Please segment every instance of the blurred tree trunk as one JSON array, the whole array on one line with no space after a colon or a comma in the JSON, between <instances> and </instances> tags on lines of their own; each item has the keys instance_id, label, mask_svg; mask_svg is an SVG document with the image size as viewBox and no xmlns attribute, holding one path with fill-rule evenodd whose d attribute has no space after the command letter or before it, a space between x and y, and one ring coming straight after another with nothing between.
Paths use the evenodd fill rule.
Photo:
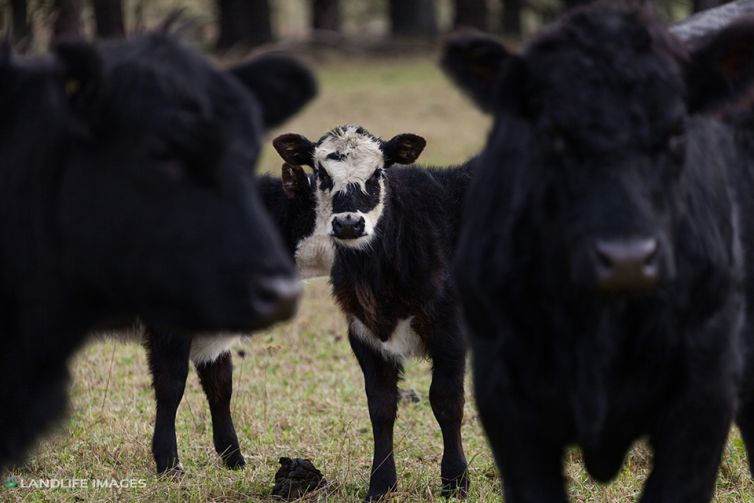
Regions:
<instances>
[{"instance_id":1,"label":"blurred tree trunk","mask_svg":"<svg viewBox=\"0 0 754 503\"><path fill-rule=\"evenodd\" d=\"M92 0L92 4L96 23L96 32L98 37L108 38L111 37L123 37L125 33L123 10L122 0Z\"/></svg>"},{"instance_id":2,"label":"blurred tree trunk","mask_svg":"<svg viewBox=\"0 0 754 503\"><path fill-rule=\"evenodd\" d=\"M564 6L567 10L569 10L577 6L585 4L590 2L590 0L563 0Z\"/></svg>"},{"instance_id":3,"label":"blurred tree trunk","mask_svg":"<svg viewBox=\"0 0 754 503\"><path fill-rule=\"evenodd\" d=\"M15 42L20 42L24 45L29 45L31 34L31 27L29 21L27 1L25 0L10 0L12 20L13 37Z\"/></svg>"},{"instance_id":4,"label":"blurred tree trunk","mask_svg":"<svg viewBox=\"0 0 754 503\"><path fill-rule=\"evenodd\" d=\"M519 36L522 32L521 21L521 13L523 0L502 0L502 32L507 35Z\"/></svg>"},{"instance_id":5,"label":"blurred tree trunk","mask_svg":"<svg viewBox=\"0 0 754 503\"><path fill-rule=\"evenodd\" d=\"M389 6L390 10L390 18L392 35L399 37L426 38L432 38L436 36L438 31L437 22L435 0L390 0Z\"/></svg>"},{"instance_id":6,"label":"blurred tree trunk","mask_svg":"<svg viewBox=\"0 0 754 503\"><path fill-rule=\"evenodd\" d=\"M67 37L77 37L82 35L81 13L83 0L54 0L54 8L56 13L54 25L54 38Z\"/></svg>"},{"instance_id":7,"label":"blurred tree trunk","mask_svg":"<svg viewBox=\"0 0 754 503\"><path fill-rule=\"evenodd\" d=\"M729 2L725 0L693 0L692 5L693 3L693 12L697 12L719 6Z\"/></svg>"},{"instance_id":8,"label":"blurred tree trunk","mask_svg":"<svg viewBox=\"0 0 754 503\"><path fill-rule=\"evenodd\" d=\"M462 28L474 28L486 31L488 30L488 8L486 0L455 0L455 13L453 25L455 29Z\"/></svg>"},{"instance_id":9,"label":"blurred tree trunk","mask_svg":"<svg viewBox=\"0 0 754 503\"><path fill-rule=\"evenodd\" d=\"M227 49L237 45L248 47L258 46L273 41L271 21L271 12L269 0L217 0L219 23L219 34L217 45L218 49Z\"/></svg>"},{"instance_id":10,"label":"blurred tree trunk","mask_svg":"<svg viewBox=\"0 0 754 503\"><path fill-rule=\"evenodd\" d=\"M340 31L341 17L340 0L312 0L312 27L316 30L324 30L337 32Z\"/></svg>"}]
</instances>

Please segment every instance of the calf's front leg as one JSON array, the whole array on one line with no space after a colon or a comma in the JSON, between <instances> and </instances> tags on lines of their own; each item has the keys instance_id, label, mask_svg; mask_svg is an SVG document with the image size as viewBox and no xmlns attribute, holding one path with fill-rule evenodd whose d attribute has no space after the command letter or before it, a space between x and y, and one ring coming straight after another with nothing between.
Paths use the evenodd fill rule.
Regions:
<instances>
[{"instance_id":1,"label":"calf's front leg","mask_svg":"<svg viewBox=\"0 0 754 503\"><path fill-rule=\"evenodd\" d=\"M359 339L353 332L349 329L349 339L351 346L363 372L368 405L374 440L374 452L369 489L366 497L368 501L377 500L396 488L397 480L393 449L393 430L397 413L398 395L398 382L401 366L394 362L387 361Z\"/></svg>"},{"instance_id":2,"label":"calf's front leg","mask_svg":"<svg viewBox=\"0 0 754 503\"><path fill-rule=\"evenodd\" d=\"M176 414L184 392L188 372L191 338L172 335L166 332L147 329L146 344L156 401L156 415L152 445L152 451L159 475L167 472L180 473L183 469L178 456L175 426Z\"/></svg>"},{"instance_id":3,"label":"calf's front leg","mask_svg":"<svg viewBox=\"0 0 754 503\"><path fill-rule=\"evenodd\" d=\"M209 405L212 419L213 439L215 450L221 456L226 467L233 469L245 467L245 459L241 453L238 440L232 419L230 407L233 386L232 381L232 361L230 352L225 352L214 361L195 364L198 375Z\"/></svg>"}]
</instances>

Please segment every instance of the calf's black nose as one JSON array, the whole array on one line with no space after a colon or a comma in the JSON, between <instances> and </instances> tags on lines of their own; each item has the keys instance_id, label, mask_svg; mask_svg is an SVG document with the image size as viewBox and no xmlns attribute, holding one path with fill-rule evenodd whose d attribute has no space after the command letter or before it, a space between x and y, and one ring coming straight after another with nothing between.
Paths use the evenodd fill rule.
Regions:
<instances>
[{"instance_id":1,"label":"calf's black nose","mask_svg":"<svg viewBox=\"0 0 754 503\"><path fill-rule=\"evenodd\" d=\"M632 239L610 240L598 240L593 243L593 263L595 270L598 290L611 293L633 293L642 292L652 289L657 283L659 271L659 261L658 257L659 243L655 238L636 238Z\"/></svg>"},{"instance_id":2,"label":"calf's black nose","mask_svg":"<svg viewBox=\"0 0 754 503\"><path fill-rule=\"evenodd\" d=\"M349 214L343 217L337 217L333 219L332 225L333 235L339 239L355 239L364 235L365 225L364 217L359 217Z\"/></svg>"}]
</instances>

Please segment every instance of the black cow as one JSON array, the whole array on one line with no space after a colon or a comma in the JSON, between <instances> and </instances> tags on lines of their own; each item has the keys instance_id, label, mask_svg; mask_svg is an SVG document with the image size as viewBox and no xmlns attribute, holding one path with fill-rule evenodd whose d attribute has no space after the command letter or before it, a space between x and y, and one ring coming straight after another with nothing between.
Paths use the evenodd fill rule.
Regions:
<instances>
[{"instance_id":1,"label":"black cow","mask_svg":"<svg viewBox=\"0 0 754 503\"><path fill-rule=\"evenodd\" d=\"M412 167L387 169L394 164L409 164L415 161L425 146L424 138L405 133L385 142L357 126L343 126L330 131L315 144L295 133L281 136L272 143L288 163L313 166L317 177L317 224L327 226L335 244L335 257L331 274L334 296L348 318L350 344L363 371L374 440L374 455L367 499L378 499L393 489L397 482L393 450L393 429L398 403L398 385L403 361L410 357L429 357L433 364L430 403L443 434L444 450L441 467L443 494L466 494L469 482L461 438L464 392L463 382L466 348L460 329L457 299L450 280L451 253L456 243L463 197L470 178L470 164L444 169L427 169Z\"/></svg>"},{"instance_id":2,"label":"black cow","mask_svg":"<svg viewBox=\"0 0 754 503\"><path fill-rule=\"evenodd\" d=\"M570 15L535 38L521 55L513 55L495 41L479 35L462 34L449 41L443 56L444 67L481 107L496 117L469 191L454 270L471 335L477 407L503 477L506 502L567 501L561 459L567 444L581 447L587 471L600 482L614 478L632 442L647 435L655 460L641 500L647 502L708 501L713 494L716 471L734 410L741 367L741 327L744 319L743 264L738 222L750 217L738 208L734 186L742 198L751 199L752 186L749 161L733 147L734 129L716 119L717 111L734 104L750 90L754 71L754 22L746 22L723 30L689 51L646 12L626 7L598 4Z\"/></svg>"},{"instance_id":3,"label":"black cow","mask_svg":"<svg viewBox=\"0 0 754 503\"><path fill-rule=\"evenodd\" d=\"M230 405L233 390L231 349L241 336L230 334L199 336L192 339L174 335L169 332L137 326L137 330L118 334L130 338L143 339L148 352L156 403L156 413L152 449L158 473L180 473L183 469L178 457L175 423L176 413L182 399L189 368L189 361L193 362L209 405L211 414L214 446L227 468L239 468L245 466L232 418ZM313 177L305 173L300 166L293 166L287 163L283 165L282 179L266 175L256 178L263 203L270 214L290 256L296 258L298 267L304 277L329 276L333 253L327 233L319 239L315 235L315 199Z\"/></svg>"},{"instance_id":4,"label":"black cow","mask_svg":"<svg viewBox=\"0 0 754 503\"><path fill-rule=\"evenodd\" d=\"M302 65L278 56L267 56L227 72L216 71L208 62L164 32L99 47L76 41L60 44L47 56L22 60L12 54L7 41L0 52L0 316L3 348L0 360L0 468L20 459L32 442L64 410L68 378L67 361L92 329L139 317L152 327L180 335L203 331L259 329L293 315L300 289L293 266L263 209L251 172L259 153L262 130L285 119L313 95L313 78Z\"/></svg>"}]
</instances>

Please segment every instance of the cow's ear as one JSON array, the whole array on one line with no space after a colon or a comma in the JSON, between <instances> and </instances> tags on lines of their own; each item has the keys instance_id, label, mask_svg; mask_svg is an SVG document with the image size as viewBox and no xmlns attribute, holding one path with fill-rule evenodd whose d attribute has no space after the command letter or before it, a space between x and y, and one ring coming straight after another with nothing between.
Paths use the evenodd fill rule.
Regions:
<instances>
[{"instance_id":1,"label":"cow's ear","mask_svg":"<svg viewBox=\"0 0 754 503\"><path fill-rule=\"evenodd\" d=\"M384 161L384 166L387 167L395 163L400 164L410 164L416 161L426 145L426 141L423 137L416 135L407 133L397 135L383 145Z\"/></svg>"},{"instance_id":2,"label":"cow's ear","mask_svg":"<svg viewBox=\"0 0 754 503\"><path fill-rule=\"evenodd\" d=\"M700 44L692 51L685 69L685 79L688 91L687 104L689 111L693 113L708 112L735 105L736 101L746 96L752 90L754 81L754 18L729 26L712 35Z\"/></svg>"},{"instance_id":3,"label":"cow's ear","mask_svg":"<svg viewBox=\"0 0 754 503\"><path fill-rule=\"evenodd\" d=\"M490 36L471 31L458 33L449 37L444 46L441 61L441 66L448 76L485 112L490 112L495 104L495 93L502 71L510 62L520 58L509 53L501 43Z\"/></svg>"},{"instance_id":4,"label":"cow's ear","mask_svg":"<svg viewBox=\"0 0 754 503\"><path fill-rule=\"evenodd\" d=\"M277 136L273 141L273 146L282 158L288 163L299 166L306 165L314 167L313 157L314 149L314 144L305 137L301 135L292 133Z\"/></svg>"},{"instance_id":5,"label":"cow's ear","mask_svg":"<svg viewBox=\"0 0 754 503\"><path fill-rule=\"evenodd\" d=\"M62 79L60 84L63 88L73 110L79 117L85 120L91 120L104 84L104 65L99 51L90 44L78 41L64 41L57 43L54 47L54 53L62 68Z\"/></svg>"},{"instance_id":6,"label":"cow's ear","mask_svg":"<svg viewBox=\"0 0 754 503\"><path fill-rule=\"evenodd\" d=\"M280 55L271 54L254 58L248 62L228 70L254 93L262 109L263 122L267 129L278 126L301 109L305 105L317 94L317 83L313 74L305 65L291 58Z\"/></svg>"},{"instance_id":7,"label":"cow's ear","mask_svg":"<svg viewBox=\"0 0 754 503\"><path fill-rule=\"evenodd\" d=\"M292 199L305 192L309 185L309 181L307 175L302 166L288 163L287 162L282 165L282 187L284 192L288 198Z\"/></svg>"}]
</instances>

